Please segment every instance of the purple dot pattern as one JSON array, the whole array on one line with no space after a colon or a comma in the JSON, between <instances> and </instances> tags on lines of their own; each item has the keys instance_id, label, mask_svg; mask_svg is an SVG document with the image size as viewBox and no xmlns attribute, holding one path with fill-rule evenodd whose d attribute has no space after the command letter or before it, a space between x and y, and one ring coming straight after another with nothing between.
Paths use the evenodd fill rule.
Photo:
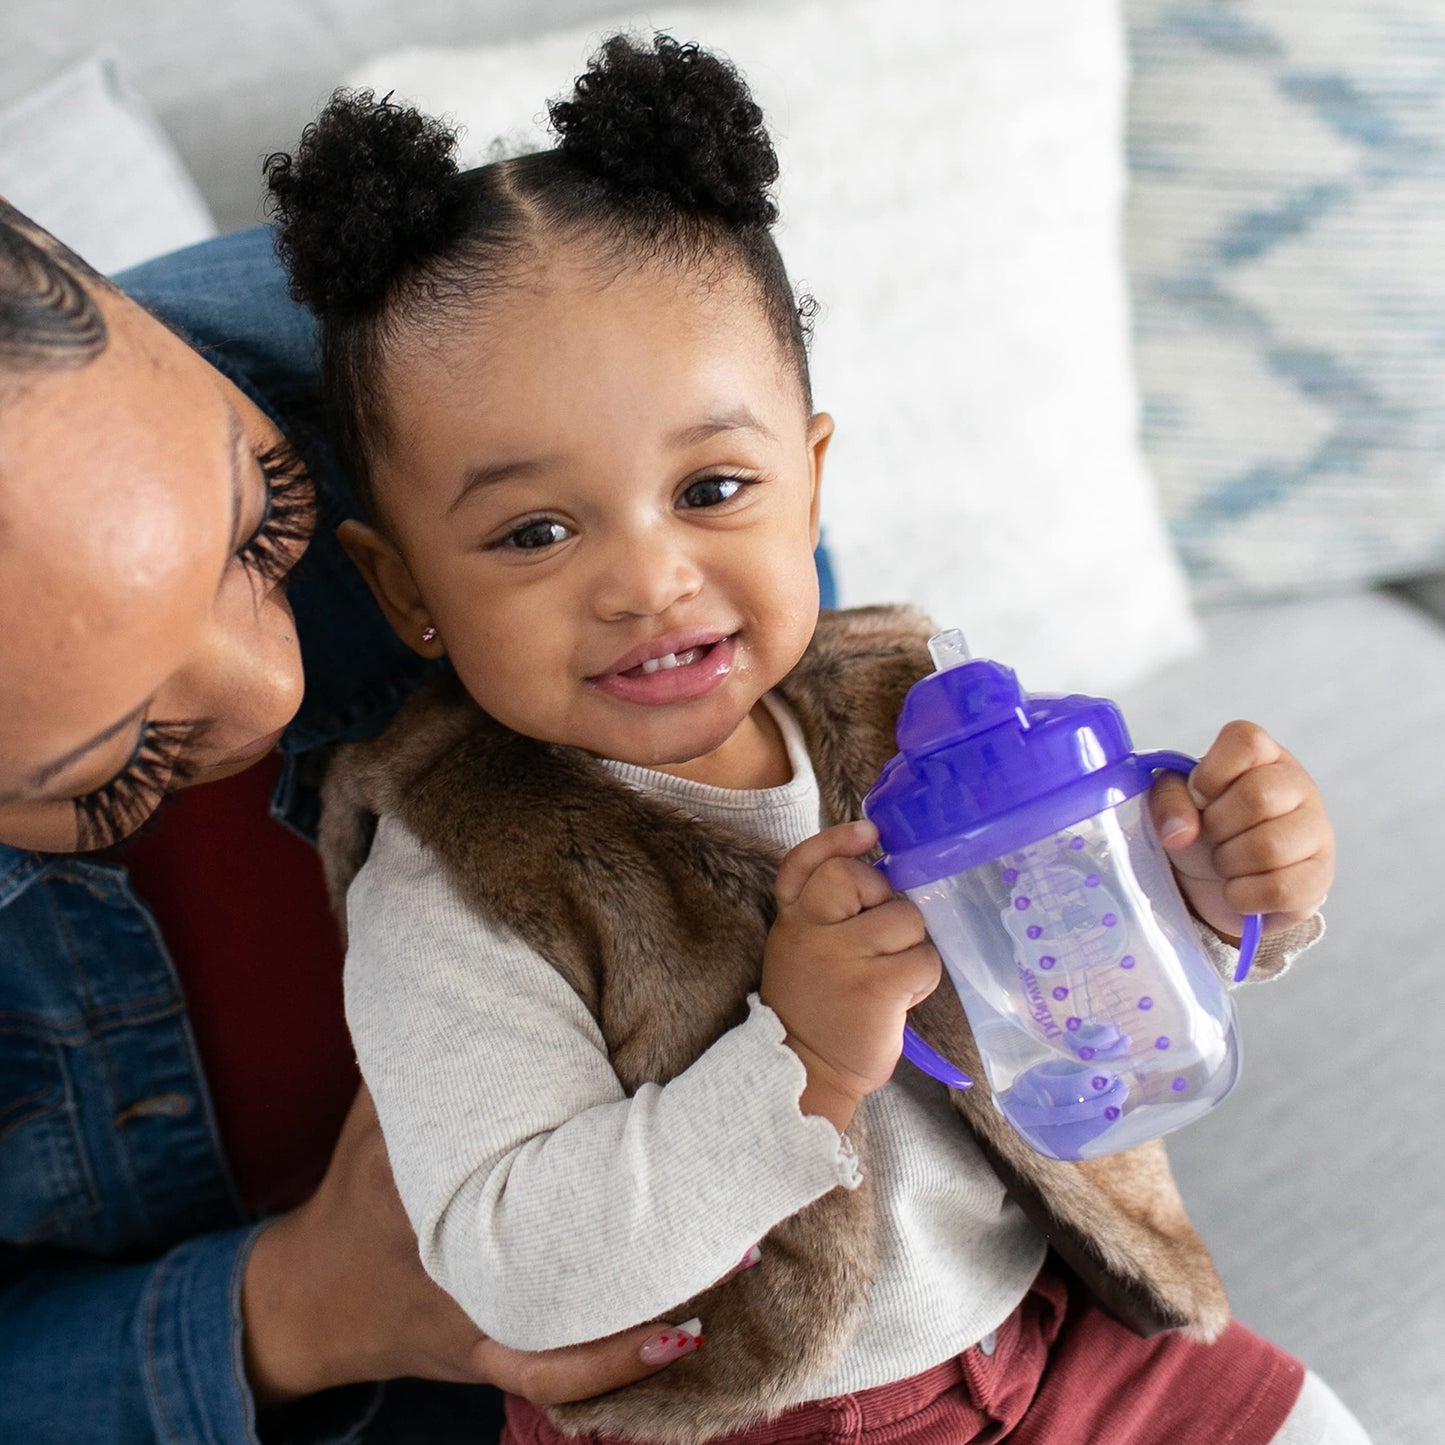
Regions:
<instances>
[{"instance_id":1,"label":"purple dot pattern","mask_svg":"<svg viewBox=\"0 0 1445 1445\"><path fill-rule=\"evenodd\" d=\"M1077 1052L1080 1059L1087 1062L1093 1059L1096 1055L1096 1051L1093 1047L1085 1045L1080 1047Z\"/></svg>"},{"instance_id":2,"label":"purple dot pattern","mask_svg":"<svg viewBox=\"0 0 1445 1445\"><path fill-rule=\"evenodd\" d=\"M1030 907L1031 901L1027 896L1020 896L1014 899L1014 906L1017 911L1026 911Z\"/></svg>"},{"instance_id":3,"label":"purple dot pattern","mask_svg":"<svg viewBox=\"0 0 1445 1445\"><path fill-rule=\"evenodd\" d=\"M1078 1017L1072 1016L1066 1019L1065 1028L1071 1032L1077 1032L1082 1026L1083 1020Z\"/></svg>"},{"instance_id":4,"label":"purple dot pattern","mask_svg":"<svg viewBox=\"0 0 1445 1445\"><path fill-rule=\"evenodd\" d=\"M1061 986L1057 986L1052 991L1053 998L1057 1001L1063 1001L1068 997L1069 991L1067 987Z\"/></svg>"},{"instance_id":5,"label":"purple dot pattern","mask_svg":"<svg viewBox=\"0 0 1445 1445\"><path fill-rule=\"evenodd\" d=\"M1098 887L1100 880L1099 875L1095 873L1090 873L1085 878L1085 886L1091 888Z\"/></svg>"},{"instance_id":6,"label":"purple dot pattern","mask_svg":"<svg viewBox=\"0 0 1445 1445\"><path fill-rule=\"evenodd\" d=\"M1155 1047L1157 1050L1164 1051L1169 1049L1171 1045L1171 1041L1168 1036L1161 1035L1155 1041Z\"/></svg>"},{"instance_id":7,"label":"purple dot pattern","mask_svg":"<svg viewBox=\"0 0 1445 1445\"><path fill-rule=\"evenodd\" d=\"M1069 841L1069 848L1074 851L1079 851L1085 846L1083 838L1075 837Z\"/></svg>"},{"instance_id":8,"label":"purple dot pattern","mask_svg":"<svg viewBox=\"0 0 1445 1445\"><path fill-rule=\"evenodd\" d=\"M1036 940L1042 936L1043 928L1038 925L1030 925L1026 930L1026 936L1032 940Z\"/></svg>"},{"instance_id":9,"label":"purple dot pattern","mask_svg":"<svg viewBox=\"0 0 1445 1445\"><path fill-rule=\"evenodd\" d=\"M1055 966L1057 961L1054 955L1042 955L1039 961L1041 969L1047 970L1052 970Z\"/></svg>"},{"instance_id":10,"label":"purple dot pattern","mask_svg":"<svg viewBox=\"0 0 1445 1445\"><path fill-rule=\"evenodd\" d=\"M1174 1079L1171 1087L1176 1092L1183 1092L1187 1087L1187 1080L1181 1076Z\"/></svg>"},{"instance_id":11,"label":"purple dot pattern","mask_svg":"<svg viewBox=\"0 0 1445 1445\"><path fill-rule=\"evenodd\" d=\"M1105 1118L1112 1122L1119 1118L1121 1112L1119 1108L1115 1106L1108 1106L1104 1112Z\"/></svg>"},{"instance_id":12,"label":"purple dot pattern","mask_svg":"<svg viewBox=\"0 0 1445 1445\"><path fill-rule=\"evenodd\" d=\"M1103 915L1101 921L1105 927L1112 927L1116 925L1118 921L1117 916L1111 912Z\"/></svg>"},{"instance_id":13,"label":"purple dot pattern","mask_svg":"<svg viewBox=\"0 0 1445 1445\"><path fill-rule=\"evenodd\" d=\"M1097 1091L1102 1091L1108 1088L1109 1082L1109 1078L1103 1074L1094 1076L1091 1081L1093 1088Z\"/></svg>"},{"instance_id":14,"label":"purple dot pattern","mask_svg":"<svg viewBox=\"0 0 1445 1445\"><path fill-rule=\"evenodd\" d=\"M1017 869L1011 868L1006 868L1002 870L1000 877L1003 883L1010 886L1017 881L1019 874Z\"/></svg>"},{"instance_id":15,"label":"purple dot pattern","mask_svg":"<svg viewBox=\"0 0 1445 1445\"><path fill-rule=\"evenodd\" d=\"M1130 970L1134 968L1136 964L1136 959L1131 955L1124 955L1120 960L1120 967L1126 970Z\"/></svg>"},{"instance_id":16,"label":"purple dot pattern","mask_svg":"<svg viewBox=\"0 0 1445 1445\"><path fill-rule=\"evenodd\" d=\"M1145 1011L1152 1009L1154 1002L1151 997L1146 995L1140 998L1138 1002L1138 1009Z\"/></svg>"}]
</instances>

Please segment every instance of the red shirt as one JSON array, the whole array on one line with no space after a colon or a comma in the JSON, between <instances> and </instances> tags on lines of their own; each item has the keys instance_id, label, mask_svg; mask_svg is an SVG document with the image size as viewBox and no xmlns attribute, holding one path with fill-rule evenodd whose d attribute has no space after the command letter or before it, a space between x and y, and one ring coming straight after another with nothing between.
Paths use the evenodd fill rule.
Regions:
<instances>
[{"instance_id":1,"label":"red shirt","mask_svg":"<svg viewBox=\"0 0 1445 1445\"><path fill-rule=\"evenodd\" d=\"M162 812L153 830L134 840L125 854L137 892L149 907L166 941L182 985L225 1152L241 1199L257 1215L285 1210L302 1201L318 1185L360 1079L343 1012L341 943L315 850L269 816L268 803L282 764L275 753L235 777L185 790Z\"/></svg>"}]
</instances>

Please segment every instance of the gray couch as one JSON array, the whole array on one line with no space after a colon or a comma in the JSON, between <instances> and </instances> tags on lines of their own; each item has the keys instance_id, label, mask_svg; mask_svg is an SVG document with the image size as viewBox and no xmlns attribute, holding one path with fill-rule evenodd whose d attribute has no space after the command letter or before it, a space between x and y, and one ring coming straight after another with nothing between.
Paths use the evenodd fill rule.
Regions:
<instances>
[{"instance_id":1,"label":"gray couch","mask_svg":"<svg viewBox=\"0 0 1445 1445\"><path fill-rule=\"evenodd\" d=\"M1445 728L1445 635L1437 620L1400 596L1377 590L1319 600L1221 610L1207 615L1208 650L1123 699L1136 740L1197 749L1207 744L1212 720L1230 715L1262 719L1310 766L1332 808L1339 844L1338 878L1326 908L1328 937L1281 981L1239 995L1246 1066L1236 1094L1220 1111L1171 1140L1171 1155L1193 1217L1216 1255L1238 1315L1306 1360L1335 1386L1379 1442L1430 1445L1445 1439L1445 1299L1441 1236L1445 1223L1445 1177L1436 1104L1445 1089L1445 1053L1433 1046L1432 997L1441 969L1444 780L1435 759ZM1294 661L1278 665L1282 642Z\"/></svg>"},{"instance_id":2,"label":"gray couch","mask_svg":"<svg viewBox=\"0 0 1445 1445\"><path fill-rule=\"evenodd\" d=\"M1234 715L1260 719L1314 771L1331 805L1339 835L1339 878L1328 907L1329 938L1284 981L1242 996L1245 1077L1230 1104L1173 1141L1173 1156L1195 1219L1214 1250L1240 1316L1303 1357L1335 1386L1382 1445L1437 1445L1445 1435L1445 1165L1436 1153L1445 1088L1445 1053L1436 1034L1445 918L1445 777L1436 754L1445 735L1445 632L1430 610L1445 588L1428 578L1411 590L1358 589L1305 601L1261 603L1209 611L1207 649L1121 697L1138 745L1204 749L1218 723ZM85 51L107 46L160 115L223 230L257 219L257 155L292 142L322 96L365 56L402 43L475 44L615 8L592 0L551 0L545 8L510 0L252 0L126 0L7 0L0 21L0 94L23 95Z\"/></svg>"}]
</instances>

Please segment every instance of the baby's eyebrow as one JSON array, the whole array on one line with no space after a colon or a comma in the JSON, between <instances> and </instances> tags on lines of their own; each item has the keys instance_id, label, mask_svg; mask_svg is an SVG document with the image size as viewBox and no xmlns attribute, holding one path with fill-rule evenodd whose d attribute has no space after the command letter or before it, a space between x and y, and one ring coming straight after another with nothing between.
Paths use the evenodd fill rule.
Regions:
<instances>
[{"instance_id":1,"label":"baby's eyebrow","mask_svg":"<svg viewBox=\"0 0 1445 1445\"><path fill-rule=\"evenodd\" d=\"M448 507L446 515L450 515L475 493L497 483L540 475L556 465L555 459L541 458L537 459L516 459L468 469L457 494Z\"/></svg>"},{"instance_id":2,"label":"baby's eyebrow","mask_svg":"<svg viewBox=\"0 0 1445 1445\"><path fill-rule=\"evenodd\" d=\"M740 406L732 411L712 416L700 422L674 432L668 439L670 445L675 449L696 445L718 434L731 431L746 430L752 431L772 441L778 440L773 432L766 426L745 406Z\"/></svg>"}]
</instances>

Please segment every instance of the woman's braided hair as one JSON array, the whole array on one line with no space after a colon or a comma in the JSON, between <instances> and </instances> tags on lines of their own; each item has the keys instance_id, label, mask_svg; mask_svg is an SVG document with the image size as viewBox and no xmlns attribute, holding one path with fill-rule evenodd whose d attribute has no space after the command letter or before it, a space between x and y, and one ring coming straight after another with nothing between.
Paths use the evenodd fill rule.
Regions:
<instances>
[{"instance_id":1,"label":"woman's braided hair","mask_svg":"<svg viewBox=\"0 0 1445 1445\"><path fill-rule=\"evenodd\" d=\"M0 200L0 385L10 376L41 370L68 370L83 367L103 351L107 342L106 326L89 288L107 289L109 284L74 254L8 204Z\"/></svg>"}]
</instances>

